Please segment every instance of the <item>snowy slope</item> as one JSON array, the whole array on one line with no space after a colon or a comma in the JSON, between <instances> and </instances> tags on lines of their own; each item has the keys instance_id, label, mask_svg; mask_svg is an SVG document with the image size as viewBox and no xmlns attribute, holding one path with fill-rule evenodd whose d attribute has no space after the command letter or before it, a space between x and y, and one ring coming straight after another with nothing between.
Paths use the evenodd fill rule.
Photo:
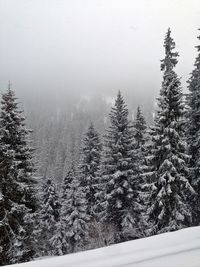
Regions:
<instances>
[{"instance_id":1,"label":"snowy slope","mask_svg":"<svg viewBox=\"0 0 200 267\"><path fill-rule=\"evenodd\" d=\"M79 267L116 267L120 266L155 267L200 267L200 227L193 227L170 233L163 234L143 239L123 243L104 248L87 251L60 257L55 257L22 264L15 265L18 267L68 267L74 266Z\"/></svg>"}]
</instances>

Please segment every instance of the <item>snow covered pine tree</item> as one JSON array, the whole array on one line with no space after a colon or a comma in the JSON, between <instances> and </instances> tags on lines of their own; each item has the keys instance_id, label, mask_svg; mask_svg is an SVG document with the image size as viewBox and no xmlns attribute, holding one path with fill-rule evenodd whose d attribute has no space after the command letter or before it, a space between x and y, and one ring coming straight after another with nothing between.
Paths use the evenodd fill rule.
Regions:
<instances>
[{"instance_id":1,"label":"snow covered pine tree","mask_svg":"<svg viewBox=\"0 0 200 267\"><path fill-rule=\"evenodd\" d=\"M70 245L70 241L68 235L68 231L69 229L68 224L66 220L70 214L69 215L70 210L69 203L70 205L69 199L70 201L72 191L71 190L72 182L74 178L75 180L76 174L76 172L74 166L74 162L72 161L70 170L67 173L63 181L62 188L61 204L60 219L57 224L56 226L57 230L57 234L55 235L53 239L54 255L64 255L71 252L72 250Z\"/></svg>"},{"instance_id":2,"label":"snow covered pine tree","mask_svg":"<svg viewBox=\"0 0 200 267\"><path fill-rule=\"evenodd\" d=\"M149 140L149 135L148 135L146 122L142 112L139 106L138 106L135 120L133 124L133 128L134 142L135 140L134 145L135 152L137 155L138 161L140 161L139 166L140 164L140 173L142 174L148 169L147 166L146 158L148 151L147 145Z\"/></svg>"},{"instance_id":3,"label":"snow covered pine tree","mask_svg":"<svg viewBox=\"0 0 200 267\"><path fill-rule=\"evenodd\" d=\"M14 92L11 89L9 84L8 90L2 95L0 121L0 252L0 263L1 265L21 262L30 260L33 256L34 252L31 246L31 236L33 229L32 215L35 211L36 207L36 202L34 196L34 181L31 176L33 172L32 154L33 150L29 147L28 138L30 131L25 128L25 119L22 115L22 111L19 111Z\"/></svg>"},{"instance_id":4,"label":"snow covered pine tree","mask_svg":"<svg viewBox=\"0 0 200 267\"><path fill-rule=\"evenodd\" d=\"M103 189L101 185L100 170L100 165L102 146L98 133L95 129L93 123L91 123L88 128L84 136L83 141L81 157L80 168L80 173L82 181L82 186L85 191L86 195L87 209L87 213L89 220L89 235L91 248L99 246L99 227L98 223L99 219L99 198L101 194Z\"/></svg>"},{"instance_id":5,"label":"snow covered pine tree","mask_svg":"<svg viewBox=\"0 0 200 267\"><path fill-rule=\"evenodd\" d=\"M158 100L158 108L157 115L155 119L155 124L152 130L152 157L151 161L152 167L150 190L151 192L149 212L149 220L152 224L151 234L166 232L176 230L191 225L191 208L189 202L190 197L195 193L188 180L189 171L187 166L188 156L186 153L186 145L184 141L183 120L183 115L184 111L182 91L180 85L180 80L174 70L177 63L178 52L173 52L175 47L175 43L171 37L171 30L168 28L164 43L165 53L165 57L161 62L161 70L164 71L162 86Z\"/></svg>"},{"instance_id":6,"label":"snow covered pine tree","mask_svg":"<svg viewBox=\"0 0 200 267\"><path fill-rule=\"evenodd\" d=\"M95 197L97 192L96 191L96 186L98 182L98 175L100 163L102 146L100 142L99 134L97 132L94 128L94 125L91 123L84 137L83 142L81 161L80 168L81 175L83 182L83 183L86 188L86 196L88 208L87 207L87 212L90 219L91 220L95 219L95 207L96 201Z\"/></svg>"},{"instance_id":7,"label":"snow covered pine tree","mask_svg":"<svg viewBox=\"0 0 200 267\"><path fill-rule=\"evenodd\" d=\"M66 231L65 236L66 236L67 244L68 253L76 252L78 251L85 250L89 241L88 238L88 225L89 218L87 214L87 206L85 193L81 185L80 181L80 177L75 174L72 178L70 185L70 187L66 187L65 195L63 199L62 208L62 223L64 223L66 227Z\"/></svg>"},{"instance_id":8,"label":"snow covered pine tree","mask_svg":"<svg viewBox=\"0 0 200 267\"><path fill-rule=\"evenodd\" d=\"M138 167L139 165L138 171L139 175L137 187L138 199L137 219L137 223L140 230L140 236L137 237L143 237L146 235L145 231L147 227L147 217L146 213L149 193L146 178L146 174L149 170L146 158L148 154L148 146L149 136L147 132L147 127L146 122L140 107L138 106L137 110L136 117L133 123L134 147L135 154L137 155Z\"/></svg>"},{"instance_id":9,"label":"snow covered pine tree","mask_svg":"<svg viewBox=\"0 0 200 267\"><path fill-rule=\"evenodd\" d=\"M128 119L128 110L120 92L119 92L114 106L111 110L110 115L110 120L111 124L105 137L105 144L103 166L103 176L106 182L106 194L105 198L106 206L105 222L108 228L111 224L115 230L114 238L114 242L120 242L140 237L140 229L138 229L137 221L138 197L137 188L139 181L139 174L138 176L139 168L137 158L134 152L134 138L132 128L133 128Z\"/></svg>"},{"instance_id":10,"label":"snow covered pine tree","mask_svg":"<svg viewBox=\"0 0 200 267\"><path fill-rule=\"evenodd\" d=\"M52 180L53 179L47 179L49 180L45 181L42 187L40 199L40 210L37 215L38 215L36 219L37 220L37 224L34 231L34 234L36 242L37 252L37 256L50 256L54 255L54 248L52 240L54 239L57 234L57 230L56 225L60 218L60 209L61 205L60 204L58 195L56 191L56 188Z\"/></svg>"},{"instance_id":11,"label":"snow covered pine tree","mask_svg":"<svg viewBox=\"0 0 200 267\"><path fill-rule=\"evenodd\" d=\"M187 128L187 138L188 142L189 154L191 156L190 165L190 176L191 182L198 196L195 199L195 204L193 207L193 225L200 225L200 45L196 46L198 53L196 60L194 65L195 67L191 74L191 76L188 82L189 83L188 90L189 88L189 93L187 96L188 113L187 114L188 121ZM198 38L200 41L200 36Z\"/></svg>"},{"instance_id":12,"label":"snow covered pine tree","mask_svg":"<svg viewBox=\"0 0 200 267\"><path fill-rule=\"evenodd\" d=\"M143 147L147 138L146 136L147 136L146 130L147 130L146 122L140 107L138 105L136 116L134 123L134 136L136 143L136 148L141 148L141 151L143 148L145 147Z\"/></svg>"}]
</instances>

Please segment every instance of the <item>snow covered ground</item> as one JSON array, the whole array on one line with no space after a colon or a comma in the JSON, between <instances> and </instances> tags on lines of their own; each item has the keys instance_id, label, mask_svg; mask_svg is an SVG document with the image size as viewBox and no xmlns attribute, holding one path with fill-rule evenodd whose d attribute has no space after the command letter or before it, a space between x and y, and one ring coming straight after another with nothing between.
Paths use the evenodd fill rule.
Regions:
<instances>
[{"instance_id":1,"label":"snow covered ground","mask_svg":"<svg viewBox=\"0 0 200 267\"><path fill-rule=\"evenodd\" d=\"M18 267L75 267L118 267L122 266L153 267L200 267L200 227L193 227L170 233L163 234L143 239L123 243L104 248L97 249L68 255L60 257L55 257L22 264L15 265Z\"/></svg>"}]
</instances>

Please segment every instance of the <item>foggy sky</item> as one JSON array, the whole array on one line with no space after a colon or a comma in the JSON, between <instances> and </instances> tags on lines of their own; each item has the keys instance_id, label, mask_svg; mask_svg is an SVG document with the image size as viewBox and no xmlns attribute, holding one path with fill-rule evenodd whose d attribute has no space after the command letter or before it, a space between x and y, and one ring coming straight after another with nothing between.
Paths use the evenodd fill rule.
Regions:
<instances>
[{"instance_id":1,"label":"foggy sky","mask_svg":"<svg viewBox=\"0 0 200 267\"><path fill-rule=\"evenodd\" d=\"M148 96L157 94L161 83L160 60L164 57L163 41L167 28L171 27L172 35L175 39L180 56L177 68L178 73L182 78L184 87L192 68L196 54L195 46L198 42L197 37L200 26L200 7L199 0L62 0L0 0L0 91L5 90L10 79L14 89L20 93L24 92L38 95L43 92L61 94L65 92L90 94L94 92L112 94L119 90L125 90L130 92L134 95Z\"/></svg>"}]
</instances>

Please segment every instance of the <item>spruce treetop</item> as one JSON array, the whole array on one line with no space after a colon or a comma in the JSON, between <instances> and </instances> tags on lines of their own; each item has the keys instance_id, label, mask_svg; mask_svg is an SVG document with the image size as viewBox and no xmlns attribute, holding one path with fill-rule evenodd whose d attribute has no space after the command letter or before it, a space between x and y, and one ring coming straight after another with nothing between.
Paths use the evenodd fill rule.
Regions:
<instances>
[{"instance_id":1,"label":"spruce treetop","mask_svg":"<svg viewBox=\"0 0 200 267\"><path fill-rule=\"evenodd\" d=\"M194 65L195 67L191 74L191 75L188 82L189 84L188 88L191 93L195 90L197 95L190 96L192 95L189 95L188 98L189 102L188 104L194 108L192 109L197 109L199 108L199 104L197 100L199 88L200 86L200 77L199 79L200 73L200 45L198 45L196 46L198 54L195 61ZM196 37L200 40L200 36Z\"/></svg>"},{"instance_id":2,"label":"spruce treetop","mask_svg":"<svg viewBox=\"0 0 200 267\"><path fill-rule=\"evenodd\" d=\"M160 96L158 99L158 106L159 108L157 114L156 121L159 120L158 124L163 125L163 127L168 127L171 125L173 129L173 121L180 121L181 117L182 117L184 112L183 97L180 79L174 70L174 68L178 61L177 62L178 53L173 51L175 48L175 43L171 36L171 31L172 30L168 29L167 34L165 38L164 44L165 50L165 58L161 62L161 70L164 72L163 75L162 87L160 91Z\"/></svg>"},{"instance_id":3,"label":"spruce treetop","mask_svg":"<svg viewBox=\"0 0 200 267\"><path fill-rule=\"evenodd\" d=\"M200 55L199 53L197 57L194 65L198 68L200 68ZM197 48L197 52L200 52L200 45L196 45L198 46L194 46ZM200 35L196 38L200 40ZM200 32L200 29L198 29L199 30Z\"/></svg>"},{"instance_id":4,"label":"spruce treetop","mask_svg":"<svg viewBox=\"0 0 200 267\"><path fill-rule=\"evenodd\" d=\"M128 110L124 100L122 96L120 91L119 91L115 102L114 107L112 107L110 114L111 127L114 126L118 128L119 128L119 130L123 131L125 126L127 126L129 122L127 117L128 115Z\"/></svg>"},{"instance_id":5,"label":"spruce treetop","mask_svg":"<svg viewBox=\"0 0 200 267\"><path fill-rule=\"evenodd\" d=\"M101 144L100 140L99 135L95 129L93 123L91 122L86 133L85 133L83 141L82 155L81 164L82 174L87 175L85 176L91 175L94 177L96 173L98 170L100 162L102 145Z\"/></svg>"},{"instance_id":6,"label":"spruce treetop","mask_svg":"<svg viewBox=\"0 0 200 267\"><path fill-rule=\"evenodd\" d=\"M161 71L165 71L167 72L171 70L175 67L178 62L177 57L180 55L176 52L173 52L173 51L175 48L175 43L172 37L171 36L171 32L170 28L169 28L166 35L164 42L165 53L165 57L162 61L161 59Z\"/></svg>"},{"instance_id":7,"label":"spruce treetop","mask_svg":"<svg viewBox=\"0 0 200 267\"><path fill-rule=\"evenodd\" d=\"M144 136L146 132L146 130L147 128L145 119L143 115L140 107L138 105L136 116L134 123L134 136L136 143L136 148L138 148L142 146L145 142L145 138Z\"/></svg>"}]
</instances>

